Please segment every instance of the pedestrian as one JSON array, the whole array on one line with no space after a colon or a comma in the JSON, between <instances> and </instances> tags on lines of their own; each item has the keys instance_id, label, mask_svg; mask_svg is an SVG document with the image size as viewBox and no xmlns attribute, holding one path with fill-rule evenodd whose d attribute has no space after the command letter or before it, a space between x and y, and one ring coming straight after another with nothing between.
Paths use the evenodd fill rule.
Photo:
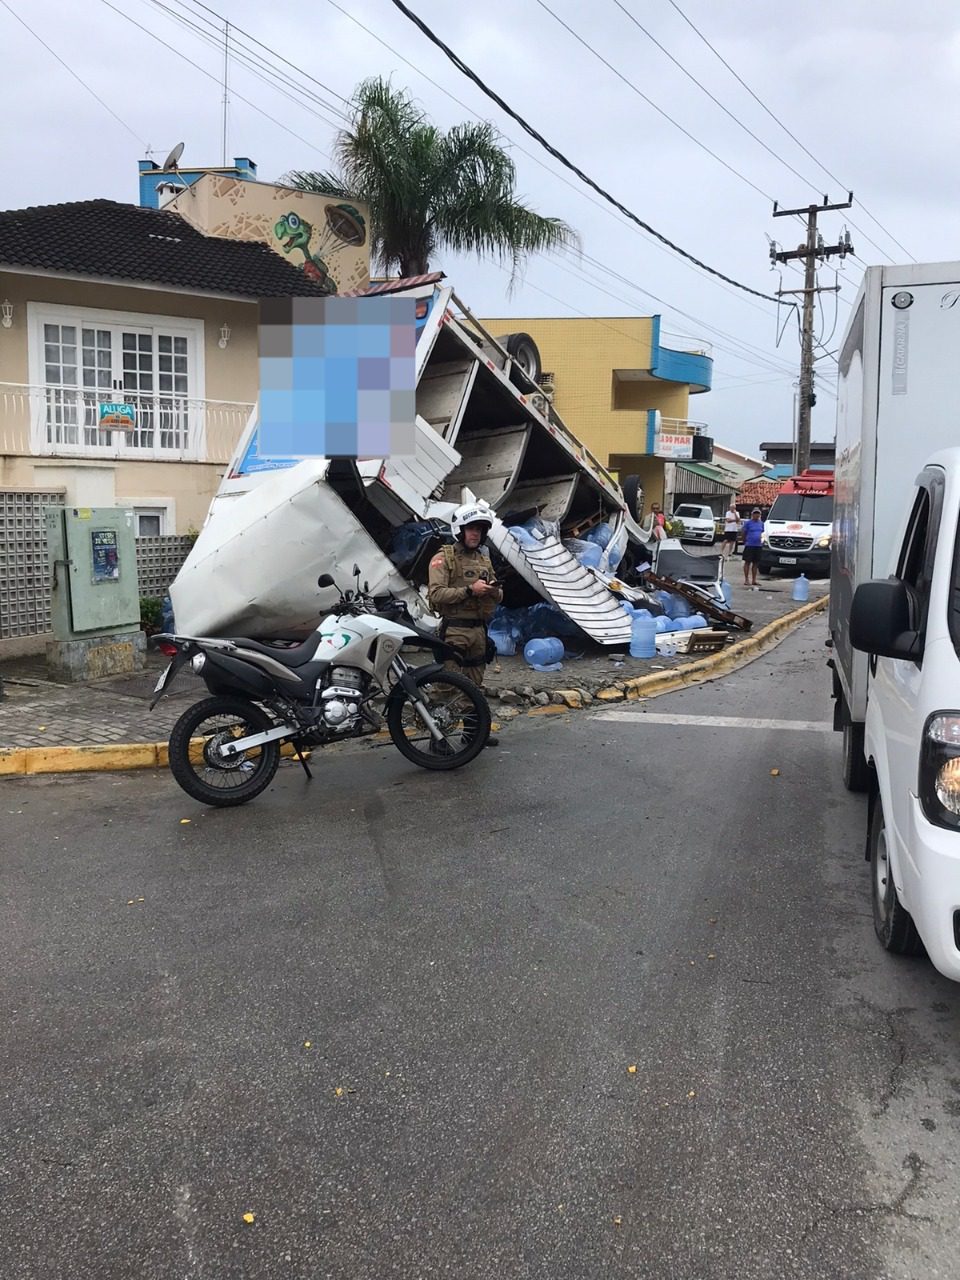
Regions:
<instances>
[{"instance_id":1,"label":"pedestrian","mask_svg":"<svg viewBox=\"0 0 960 1280\"><path fill-rule=\"evenodd\" d=\"M732 499L724 517L724 534L721 549L721 555L735 556L741 523L739 514Z\"/></svg>"},{"instance_id":2,"label":"pedestrian","mask_svg":"<svg viewBox=\"0 0 960 1280\"><path fill-rule=\"evenodd\" d=\"M429 561L428 600L431 609L443 618L441 636L460 654L462 665L450 660L444 665L453 670L459 669L479 686L483 684L485 669L489 656L487 627L496 607L502 600L502 589L497 582L485 541L493 522L491 510L484 501L458 506L451 518L451 529L455 540L453 545L446 545ZM491 737L487 745L496 745L496 739Z\"/></svg>"},{"instance_id":3,"label":"pedestrian","mask_svg":"<svg viewBox=\"0 0 960 1280\"><path fill-rule=\"evenodd\" d=\"M743 556L744 586L750 586L752 577L752 586L757 589L757 576L764 530L764 523L761 517L760 508L756 507L751 511L750 519L744 522L743 527L744 539Z\"/></svg>"},{"instance_id":4,"label":"pedestrian","mask_svg":"<svg viewBox=\"0 0 960 1280\"><path fill-rule=\"evenodd\" d=\"M666 519L659 504L653 502L650 515L642 527L649 540L661 541L667 537L666 526Z\"/></svg>"}]
</instances>

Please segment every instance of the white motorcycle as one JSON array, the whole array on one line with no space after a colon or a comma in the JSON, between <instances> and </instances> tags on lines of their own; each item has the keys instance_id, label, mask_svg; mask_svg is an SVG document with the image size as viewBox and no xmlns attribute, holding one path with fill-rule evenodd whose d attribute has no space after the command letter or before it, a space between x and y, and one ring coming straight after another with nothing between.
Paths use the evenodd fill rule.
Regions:
<instances>
[{"instance_id":1,"label":"white motorcycle","mask_svg":"<svg viewBox=\"0 0 960 1280\"><path fill-rule=\"evenodd\" d=\"M359 585L359 568L357 590L341 591L339 608L324 619L308 639L298 644L162 634L154 637L153 645L172 659L157 682L151 708L169 690L179 670L188 663L213 695L191 706L174 725L169 742L169 764L175 780L190 796L210 806L235 806L253 799L267 787L277 771L283 743L290 744L307 774L312 776L302 750L379 732L385 723L392 741L405 757L425 769L450 770L471 762L485 746L490 732L490 710L480 688L459 672L445 669L440 659L458 659L455 649L417 627L403 603L391 597L375 601ZM410 666L400 652L405 646L431 649L437 660L422 666ZM322 589L336 584L326 573L317 580Z\"/></svg>"}]
</instances>

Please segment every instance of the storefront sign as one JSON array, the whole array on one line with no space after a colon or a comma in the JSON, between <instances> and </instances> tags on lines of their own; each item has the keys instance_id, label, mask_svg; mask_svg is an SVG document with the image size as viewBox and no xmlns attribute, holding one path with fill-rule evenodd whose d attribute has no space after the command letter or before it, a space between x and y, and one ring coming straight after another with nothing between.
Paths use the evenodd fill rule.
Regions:
<instances>
[{"instance_id":1,"label":"storefront sign","mask_svg":"<svg viewBox=\"0 0 960 1280\"><path fill-rule=\"evenodd\" d=\"M672 433L662 431L656 435L654 453L656 457L674 460L692 460L693 454L693 436L689 434Z\"/></svg>"}]
</instances>

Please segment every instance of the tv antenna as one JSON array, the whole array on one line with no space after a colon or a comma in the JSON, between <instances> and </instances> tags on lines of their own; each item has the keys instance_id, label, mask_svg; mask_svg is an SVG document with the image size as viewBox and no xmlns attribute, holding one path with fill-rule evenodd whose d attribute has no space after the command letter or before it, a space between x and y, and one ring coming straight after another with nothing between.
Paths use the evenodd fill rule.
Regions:
<instances>
[{"instance_id":1,"label":"tv antenna","mask_svg":"<svg viewBox=\"0 0 960 1280\"><path fill-rule=\"evenodd\" d=\"M177 169L179 160L183 153L185 144L181 141L173 148L166 158L160 169L165 170Z\"/></svg>"}]
</instances>

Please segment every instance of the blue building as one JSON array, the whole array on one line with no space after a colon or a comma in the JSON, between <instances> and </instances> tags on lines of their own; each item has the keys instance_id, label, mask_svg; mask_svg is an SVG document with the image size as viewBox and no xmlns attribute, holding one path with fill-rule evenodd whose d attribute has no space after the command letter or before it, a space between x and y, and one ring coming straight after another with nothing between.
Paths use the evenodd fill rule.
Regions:
<instances>
[{"instance_id":1,"label":"blue building","mask_svg":"<svg viewBox=\"0 0 960 1280\"><path fill-rule=\"evenodd\" d=\"M255 162L248 158L240 157L234 159L232 166L181 167L175 164L165 170L150 160L138 161L139 175L139 203L141 207L159 209L162 204L158 188L165 184L174 187L188 187L207 173L243 180L257 181L257 167Z\"/></svg>"}]
</instances>

